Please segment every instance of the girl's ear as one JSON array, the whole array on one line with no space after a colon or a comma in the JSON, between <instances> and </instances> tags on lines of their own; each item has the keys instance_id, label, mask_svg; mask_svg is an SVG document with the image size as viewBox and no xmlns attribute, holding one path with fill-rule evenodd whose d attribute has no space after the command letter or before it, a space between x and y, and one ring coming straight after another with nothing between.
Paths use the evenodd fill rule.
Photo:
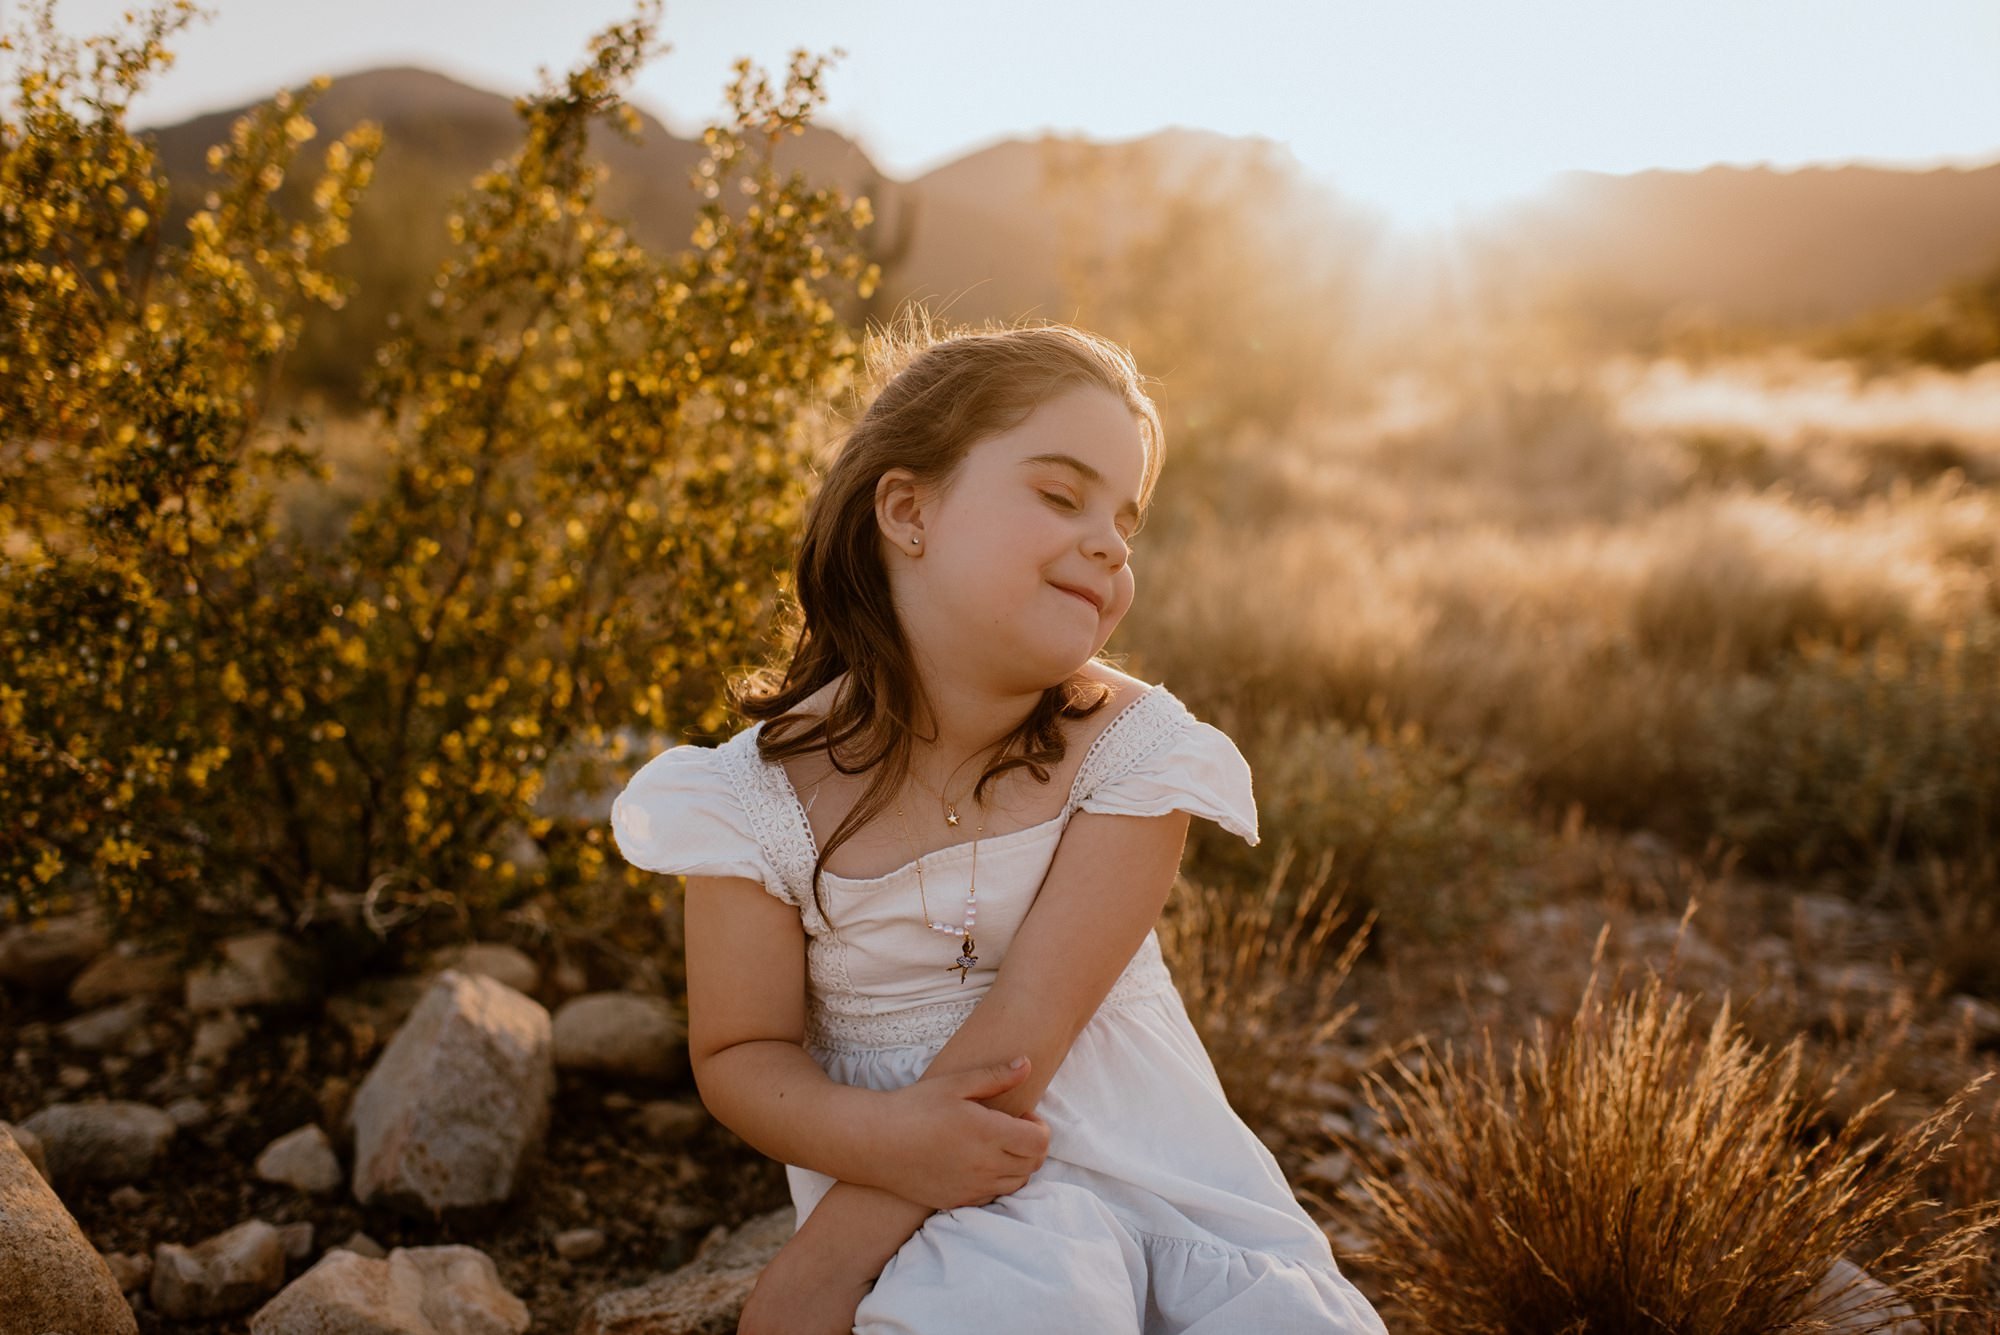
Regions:
<instances>
[{"instance_id":1,"label":"girl's ear","mask_svg":"<svg viewBox=\"0 0 2000 1335\"><path fill-rule=\"evenodd\" d=\"M898 467L887 470L878 478L875 494L875 509L880 529L894 547L909 553L921 552L924 533L923 492L914 474L910 470Z\"/></svg>"}]
</instances>

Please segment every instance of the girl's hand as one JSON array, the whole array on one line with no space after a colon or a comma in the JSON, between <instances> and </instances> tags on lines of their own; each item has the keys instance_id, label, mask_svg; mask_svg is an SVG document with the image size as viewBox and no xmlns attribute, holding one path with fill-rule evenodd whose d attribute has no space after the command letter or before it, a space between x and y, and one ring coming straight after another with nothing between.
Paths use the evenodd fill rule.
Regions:
<instances>
[{"instance_id":1,"label":"girl's hand","mask_svg":"<svg viewBox=\"0 0 2000 1335\"><path fill-rule=\"evenodd\" d=\"M1004 1063L920 1080L892 1092L891 1115L885 1120L881 1144L881 1166L874 1183L914 1202L939 1210L986 1204L1023 1186L1044 1161L1050 1144L1050 1127L1031 1111L1018 1117L983 1105L978 1101L1003 1093L1027 1077L1031 1064L1025 1057L1018 1068Z\"/></svg>"},{"instance_id":2,"label":"girl's hand","mask_svg":"<svg viewBox=\"0 0 2000 1335\"><path fill-rule=\"evenodd\" d=\"M802 1233L788 1240L762 1272L746 1303L736 1328L737 1335L851 1335L856 1310L873 1285L873 1277L863 1275L837 1255L827 1254Z\"/></svg>"}]
</instances>

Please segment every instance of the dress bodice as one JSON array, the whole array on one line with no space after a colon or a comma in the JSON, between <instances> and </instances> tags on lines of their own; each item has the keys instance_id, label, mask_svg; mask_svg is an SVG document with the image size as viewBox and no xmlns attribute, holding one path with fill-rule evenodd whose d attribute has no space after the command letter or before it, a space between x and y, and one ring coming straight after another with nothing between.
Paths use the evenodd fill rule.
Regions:
<instances>
[{"instance_id":1,"label":"dress bodice","mask_svg":"<svg viewBox=\"0 0 2000 1335\"><path fill-rule=\"evenodd\" d=\"M808 938L808 1046L883 1047L945 1040L990 987L1049 870L1067 822L1077 810L1154 815L1179 807L1209 817L1255 844L1256 814L1247 764L1225 734L1198 720L1163 686L1154 685L1125 706L1094 738L1079 765L1061 813L1038 824L978 840L976 964L960 975L957 939L926 927L923 903L935 921L959 923L974 867L970 840L938 849L880 876L853 879L822 871L817 898L811 880L818 851L806 811L782 765L763 759L756 746L761 719L715 748L676 746L647 762L613 804L612 823L621 851L636 864L653 870L750 876L798 910ZM1111 989L1106 1005L1172 986L1151 933Z\"/></svg>"}]
</instances>

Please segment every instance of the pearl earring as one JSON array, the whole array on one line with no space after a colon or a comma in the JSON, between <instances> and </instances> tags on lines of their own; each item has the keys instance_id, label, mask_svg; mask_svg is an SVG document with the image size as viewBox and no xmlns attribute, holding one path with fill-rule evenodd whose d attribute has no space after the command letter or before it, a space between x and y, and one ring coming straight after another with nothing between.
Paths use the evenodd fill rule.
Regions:
<instances>
[{"instance_id":1,"label":"pearl earring","mask_svg":"<svg viewBox=\"0 0 2000 1335\"><path fill-rule=\"evenodd\" d=\"M921 543L919 542L921 541L920 537L913 536L911 540L913 544Z\"/></svg>"}]
</instances>

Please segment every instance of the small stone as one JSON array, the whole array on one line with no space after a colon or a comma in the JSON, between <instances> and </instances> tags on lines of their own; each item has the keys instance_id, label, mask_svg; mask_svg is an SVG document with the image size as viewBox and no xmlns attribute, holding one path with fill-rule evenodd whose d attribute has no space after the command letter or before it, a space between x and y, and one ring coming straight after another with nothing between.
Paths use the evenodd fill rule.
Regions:
<instances>
[{"instance_id":1,"label":"small stone","mask_svg":"<svg viewBox=\"0 0 2000 1335\"><path fill-rule=\"evenodd\" d=\"M300 1260L310 1255L313 1248L314 1226L311 1221L299 1221L278 1226L278 1230L287 1259Z\"/></svg>"},{"instance_id":2,"label":"small stone","mask_svg":"<svg viewBox=\"0 0 2000 1335\"><path fill-rule=\"evenodd\" d=\"M364 1257L377 1260L383 1259L388 1255L385 1248L364 1232L356 1231L348 1239L331 1250L345 1250L354 1252Z\"/></svg>"},{"instance_id":3,"label":"small stone","mask_svg":"<svg viewBox=\"0 0 2000 1335\"><path fill-rule=\"evenodd\" d=\"M138 954L123 942L95 958L70 984L68 996L72 1004L87 1009L127 998L174 991L181 983L181 975L171 956L165 953Z\"/></svg>"},{"instance_id":4,"label":"small stone","mask_svg":"<svg viewBox=\"0 0 2000 1335\"><path fill-rule=\"evenodd\" d=\"M204 1018L197 1024L189 1055L191 1065L205 1068L223 1066L230 1055L246 1036L243 1024L234 1011L225 1010L219 1014Z\"/></svg>"},{"instance_id":5,"label":"small stone","mask_svg":"<svg viewBox=\"0 0 2000 1335\"><path fill-rule=\"evenodd\" d=\"M1983 1047L2000 1044L2000 1006L1969 994L1957 994L1948 1001L1947 1010L1955 1027L1962 1027L1969 1032L1974 1047Z\"/></svg>"},{"instance_id":6,"label":"small stone","mask_svg":"<svg viewBox=\"0 0 2000 1335\"><path fill-rule=\"evenodd\" d=\"M65 1065L59 1068L57 1075L57 1081L67 1089L77 1091L87 1087L91 1082L93 1074L86 1068L74 1065Z\"/></svg>"},{"instance_id":7,"label":"small stone","mask_svg":"<svg viewBox=\"0 0 2000 1335\"><path fill-rule=\"evenodd\" d=\"M60 1037L71 1046L94 1052L101 1052L122 1044L143 1022L148 1006L145 998L137 998L98 1009L61 1023L56 1029Z\"/></svg>"},{"instance_id":8,"label":"small stone","mask_svg":"<svg viewBox=\"0 0 2000 1335\"><path fill-rule=\"evenodd\" d=\"M229 1315L249 1309L280 1290L284 1284L286 1254L278 1229L266 1221L251 1218L190 1248L167 1242L156 1246L149 1297L162 1314L175 1319Z\"/></svg>"},{"instance_id":9,"label":"small stone","mask_svg":"<svg viewBox=\"0 0 2000 1335\"><path fill-rule=\"evenodd\" d=\"M104 1253L104 1258L122 1292L131 1293L144 1288L150 1277L153 1264L150 1255L119 1252Z\"/></svg>"},{"instance_id":10,"label":"small stone","mask_svg":"<svg viewBox=\"0 0 2000 1335\"><path fill-rule=\"evenodd\" d=\"M338 1189L344 1181L341 1166L325 1132L315 1124L307 1124L271 1142L256 1159L254 1170L261 1179L312 1193L327 1193Z\"/></svg>"},{"instance_id":11,"label":"small stone","mask_svg":"<svg viewBox=\"0 0 2000 1335\"><path fill-rule=\"evenodd\" d=\"M559 1232L553 1240L554 1249L563 1259L573 1261L586 1259L601 1252L606 1244L605 1235L599 1230L592 1228L578 1228Z\"/></svg>"},{"instance_id":12,"label":"small stone","mask_svg":"<svg viewBox=\"0 0 2000 1335\"><path fill-rule=\"evenodd\" d=\"M651 1100L642 1105L638 1114L640 1126L648 1138L668 1147L678 1147L700 1132L710 1119L705 1107L697 1100Z\"/></svg>"},{"instance_id":13,"label":"small stone","mask_svg":"<svg viewBox=\"0 0 2000 1335\"><path fill-rule=\"evenodd\" d=\"M260 1006L295 1005L310 998L314 990L312 962L298 946L276 931L260 931L233 937L221 943L222 961L198 965L185 976L185 1004L188 1011L203 1012Z\"/></svg>"},{"instance_id":14,"label":"small stone","mask_svg":"<svg viewBox=\"0 0 2000 1335\"><path fill-rule=\"evenodd\" d=\"M183 1130L197 1128L211 1120L212 1114L207 1104L198 1098L183 1097L168 1104L163 1111Z\"/></svg>"},{"instance_id":15,"label":"small stone","mask_svg":"<svg viewBox=\"0 0 2000 1335\"><path fill-rule=\"evenodd\" d=\"M490 977L524 994L533 995L539 986L540 972L533 960L517 948L503 943L476 942L443 948L431 957L430 966L433 972L455 967L462 972Z\"/></svg>"},{"instance_id":16,"label":"small stone","mask_svg":"<svg viewBox=\"0 0 2000 1335\"><path fill-rule=\"evenodd\" d=\"M50 1183L50 1175L42 1142L39 1136L27 1128L0 1121L0 1137L10 1137L23 1153L44 1183Z\"/></svg>"},{"instance_id":17,"label":"small stone","mask_svg":"<svg viewBox=\"0 0 2000 1335\"><path fill-rule=\"evenodd\" d=\"M116 1208L125 1211L133 1211L143 1207L147 1199L146 1193L129 1184L125 1184L109 1193L108 1202Z\"/></svg>"},{"instance_id":18,"label":"small stone","mask_svg":"<svg viewBox=\"0 0 2000 1335\"><path fill-rule=\"evenodd\" d=\"M1305 1178L1335 1186L1342 1184L1353 1174L1352 1158L1345 1152L1336 1151L1318 1157L1306 1166L1302 1173Z\"/></svg>"}]
</instances>

